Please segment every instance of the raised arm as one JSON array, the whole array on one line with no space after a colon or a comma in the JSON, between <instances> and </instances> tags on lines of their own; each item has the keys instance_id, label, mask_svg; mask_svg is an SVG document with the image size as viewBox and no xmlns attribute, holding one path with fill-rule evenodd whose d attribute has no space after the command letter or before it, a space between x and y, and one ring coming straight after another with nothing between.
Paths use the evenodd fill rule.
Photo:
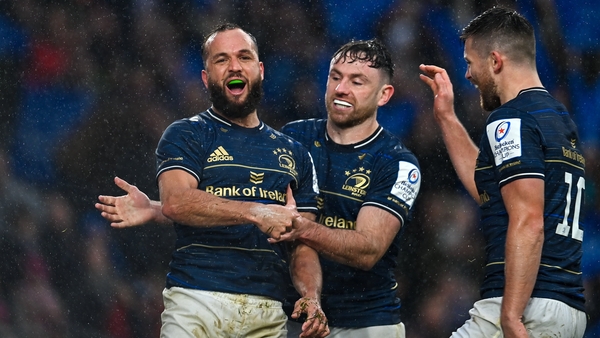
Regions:
<instances>
[{"instance_id":1,"label":"raised arm","mask_svg":"<svg viewBox=\"0 0 600 338\"><path fill-rule=\"evenodd\" d=\"M254 224L264 233L274 238L278 238L292 226L292 220L299 216L295 206L284 206L273 204L265 204L254 202L239 201L222 198L198 189L198 183L194 176L183 170L173 169L161 173L158 178L158 182L163 214L173 221L191 226L206 227L228 225Z\"/></svg>"},{"instance_id":2,"label":"raised arm","mask_svg":"<svg viewBox=\"0 0 600 338\"><path fill-rule=\"evenodd\" d=\"M445 144L451 161L459 178L471 196L480 204L480 198L475 185L474 176L477 158L479 150L458 118L455 113L454 106L454 96L452 84L445 69L431 65L420 65L420 70L425 74L420 74L420 77L423 82L430 86L434 95L433 113L436 121L440 127L442 134L443 140Z\"/></svg>"}]
</instances>

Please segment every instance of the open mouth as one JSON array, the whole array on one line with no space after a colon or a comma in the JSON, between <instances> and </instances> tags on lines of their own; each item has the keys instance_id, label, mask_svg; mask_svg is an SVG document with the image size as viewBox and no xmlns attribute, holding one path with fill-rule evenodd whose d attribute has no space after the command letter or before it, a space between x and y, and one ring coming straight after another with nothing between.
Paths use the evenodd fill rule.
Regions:
<instances>
[{"instance_id":1,"label":"open mouth","mask_svg":"<svg viewBox=\"0 0 600 338\"><path fill-rule=\"evenodd\" d=\"M236 79L232 80L227 83L227 87L230 91L232 94L237 95L241 94L245 88L246 84L243 80L239 79Z\"/></svg>"},{"instance_id":2,"label":"open mouth","mask_svg":"<svg viewBox=\"0 0 600 338\"><path fill-rule=\"evenodd\" d=\"M352 107L352 104L348 103L348 102L336 99L333 101L334 105L342 107Z\"/></svg>"}]
</instances>

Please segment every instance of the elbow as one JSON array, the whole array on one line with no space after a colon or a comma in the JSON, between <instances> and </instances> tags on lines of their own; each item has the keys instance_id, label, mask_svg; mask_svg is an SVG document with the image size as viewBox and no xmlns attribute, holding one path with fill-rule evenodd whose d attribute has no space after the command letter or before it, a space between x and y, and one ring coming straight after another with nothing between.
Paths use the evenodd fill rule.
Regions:
<instances>
[{"instance_id":1,"label":"elbow","mask_svg":"<svg viewBox=\"0 0 600 338\"><path fill-rule=\"evenodd\" d=\"M359 269L364 271L368 271L372 269L378 261L379 259L376 257L370 256L366 256L358 262L356 262L355 267Z\"/></svg>"},{"instance_id":2,"label":"elbow","mask_svg":"<svg viewBox=\"0 0 600 338\"><path fill-rule=\"evenodd\" d=\"M167 202L162 203L161 210L162 214L166 217L174 221L176 221L180 212L179 209L180 209L176 203L173 203L169 201L165 201Z\"/></svg>"}]
</instances>

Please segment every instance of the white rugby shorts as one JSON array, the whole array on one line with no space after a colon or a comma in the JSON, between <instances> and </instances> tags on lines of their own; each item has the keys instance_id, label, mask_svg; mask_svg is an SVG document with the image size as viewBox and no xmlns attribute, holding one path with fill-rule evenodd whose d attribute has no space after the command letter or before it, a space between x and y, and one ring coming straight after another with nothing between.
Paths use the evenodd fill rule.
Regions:
<instances>
[{"instance_id":1,"label":"white rugby shorts","mask_svg":"<svg viewBox=\"0 0 600 338\"><path fill-rule=\"evenodd\" d=\"M374 326L359 328L352 328L330 327L330 334L326 338L405 338L405 328L403 323L392 325ZM291 320L287 323L288 338L298 338L301 332L301 328L302 324Z\"/></svg>"},{"instance_id":2,"label":"white rugby shorts","mask_svg":"<svg viewBox=\"0 0 600 338\"><path fill-rule=\"evenodd\" d=\"M287 334L286 325L287 317L282 308L282 303L266 297L246 294L236 294L189 289L177 287L163 289L164 310L161 316L162 324L160 338L188 338L208 337L245 338L285 338Z\"/></svg>"},{"instance_id":3,"label":"white rugby shorts","mask_svg":"<svg viewBox=\"0 0 600 338\"><path fill-rule=\"evenodd\" d=\"M523 316L523 321L530 337L546 337L579 338L583 337L587 322L585 313L579 310L573 308L562 302L556 300L543 298L531 298L524 311ZM452 334L451 338L502 338L503 334L500 325L500 316L502 297L497 297L477 301L469 312L471 318L465 322L465 324Z\"/></svg>"}]
</instances>

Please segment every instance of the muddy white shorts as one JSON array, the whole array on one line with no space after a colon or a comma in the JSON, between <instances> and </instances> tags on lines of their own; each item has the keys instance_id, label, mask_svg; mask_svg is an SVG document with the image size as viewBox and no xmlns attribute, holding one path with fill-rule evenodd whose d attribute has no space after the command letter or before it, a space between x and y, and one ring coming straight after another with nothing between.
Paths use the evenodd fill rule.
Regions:
<instances>
[{"instance_id":1,"label":"muddy white shorts","mask_svg":"<svg viewBox=\"0 0 600 338\"><path fill-rule=\"evenodd\" d=\"M287 318L282 308L282 303L262 296L196 290L176 287L163 290L163 300L165 308L161 316L162 324L160 338L182 338L215 337L238 338L285 338L287 334L285 326Z\"/></svg>"},{"instance_id":2,"label":"muddy white shorts","mask_svg":"<svg viewBox=\"0 0 600 338\"><path fill-rule=\"evenodd\" d=\"M523 321L530 337L546 337L579 338L583 337L587 321L585 313L569 306L562 302L551 299L541 298L531 298L523 313ZM502 297L497 297L477 301L469 312L471 318L466 321L464 325L452 334L451 338L499 338L503 337L500 325L500 316Z\"/></svg>"},{"instance_id":3,"label":"muddy white shorts","mask_svg":"<svg viewBox=\"0 0 600 338\"><path fill-rule=\"evenodd\" d=\"M392 325L375 326L359 328L350 328L330 327L331 334L326 338L405 338L405 328L403 323ZM287 338L298 338L301 331L301 323L290 320L287 326L288 330L288 334Z\"/></svg>"}]
</instances>

